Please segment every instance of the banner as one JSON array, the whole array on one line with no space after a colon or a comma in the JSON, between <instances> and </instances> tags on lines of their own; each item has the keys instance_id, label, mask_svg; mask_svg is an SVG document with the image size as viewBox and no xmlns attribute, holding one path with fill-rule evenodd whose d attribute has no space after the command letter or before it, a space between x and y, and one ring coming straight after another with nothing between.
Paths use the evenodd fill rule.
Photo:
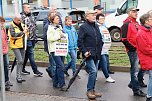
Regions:
<instances>
[{"instance_id":1,"label":"banner","mask_svg":"<svg viewBox=\"0 0 152 101\"><path fill-rule=\"evenodd\" d=\"M68 34L64 34L64 37L59 40L59 41L55 43L55 56L66 56L68 53Z\"/></svg>"}]
</instances>

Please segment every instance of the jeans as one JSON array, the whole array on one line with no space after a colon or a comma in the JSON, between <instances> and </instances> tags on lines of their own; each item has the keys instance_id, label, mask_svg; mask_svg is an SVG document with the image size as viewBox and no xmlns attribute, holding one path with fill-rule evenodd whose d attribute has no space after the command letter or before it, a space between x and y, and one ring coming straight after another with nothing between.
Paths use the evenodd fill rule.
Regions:
<instances>
[{"instance_id":1,"label":"jeans","mask_svg":"<svg viewBox=\"0 0 152 101\"><path fill-rule=\"evenodd\" d=\"M5 83L7 81L9 81L9 75L8 71L9 65L8 54L4 54L3 56L4 68L5 79Z\"/></svg>"},{"instance_id":2,"label":"jeans","mask_svg":"<svg viewBox=\"0 0 152 101\"><path fill-rule=\"evenodd\" d=\"M54 72L56 68L56 65L54 60L52 54L49 54L49 62L48 71L50 74L55 75Z\"/></svg>"},{"instance_id":3,"label":"jeans","mask_svg":"<svg viewBox=\"0 0 152 101\"><path fill-rule=\"evenodd\" d=\"M38 71L37 68L37 66L34 59L34 53L33 46L27 46L26 53L25 52L25 57L23 67L24 70L26 65L26 64L29 58L31 66L34 73Z\"/></svg>"},{"instance_id":4,"label":"jeans","mask_svg":"<svg viewBox=\"0 0 152 101\"><path fill-rule=\"evenodd\" d=\"M15 48L17 49L13 49L13 51L15 55L17 62L17 64L16 77L17 75L16 79L22 79L21 72L23 68L23 64L25 51L24 48Z\"/></svg>"},{"instance_id":5,"label":"jeans","mask_svg":"<svg viewBox=\"0 0 152 101\"><path fill-rule=\"evenodd\" d=\"M76 49L72 49L74 50L71 50L70 49L69 54L71 58L71 60L67 65L64 70L64 71L68 71L69 68L72 67L73 75L75 74L76 70L76 64L77 54Z\"/></svg>"},{"instance_id":6,"label":"jeans","mask_svg":"<svg viewBox=\"0 0 152 101\"><path fill-rule=\"evenodd\" d=\"M101 68L106 79L107 78L109 77L109 72L108 74L109 68L109 55L107 54L102 54L100 58L99 65L98 63L98 68Z\"/></svg>"},{"instance_id":7,"label":"jeans","mask_svg":"<svg viewBox=\"0 0 152 101\"><path fill-rule=\"evenodd\" d=\"M97 75L97 70L98 60L96 59L94 59L91 57L87 59L86 62L86 68L89 73L88 81L87 86L87 91L94 90L95 88L96 79Z\"/></svg>"},{"instance_id":8,"label":"jeans","mask_svg":"<svg viewBox=\"0 0 152 101\"><path fill-rule=\"evenodd\" d=\"M152 70L149 70L149 79L147 91L147 97L152 97Z\"/></svg>"},{"instance_id":9,"label":"jeans","mask_svg":"<svg viewBox=\"0 0 152 101\"><path fill-rule=\"evenodd\" d=\"M54 53L51 53L56 65L56 67L53 72L54 72L54 75L52 75L53 87L59 87L60 88L64 86L65 84L64 72L63 71L64 66L62 58L64 57L59 56L55 56Z\"/></svg>"},{"instance_id":10,"label":"jeans","mask_svg":"<svg viewBox=\"0 0 152 101\"><path fill-rule=\"evenodd\" d=\"M135 51L131 52L128 52L128 54L130 62L131 67L130 70L131 80L130 84L131 82L133 92L137 92L140 88L138 80L136 75L136 71L138 68L138 64L139 60L138 59L137 52Z\"/></svg>"}]
</instances>

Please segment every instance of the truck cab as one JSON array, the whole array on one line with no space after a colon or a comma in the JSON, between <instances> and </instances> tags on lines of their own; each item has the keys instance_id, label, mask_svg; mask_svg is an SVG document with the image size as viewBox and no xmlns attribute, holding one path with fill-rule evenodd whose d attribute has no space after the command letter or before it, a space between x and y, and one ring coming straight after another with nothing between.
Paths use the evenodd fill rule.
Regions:
<instances>
[{"instance_id":1,"label":"truck cab","mask_svg":"<svg viewBox=\"0 0 152 101\"><path fill-rule=\"evenodd\" d=\"M105 23L111 35L112 41L117 42L121 41L121 36L120 29L123 24L123 22L127 17L128 16L127 13L127 9L133 7L139 8L140 9L139 12L137 21L140 21L138 20L141 15L149 11L150 10L152 10L152 6L149 4L152 4L152 1L150 0L124 0L124 2L122 2L122 4L116 9L115 13L109 14L111 15L106 16Z\"/></svg>"}]
</instances>

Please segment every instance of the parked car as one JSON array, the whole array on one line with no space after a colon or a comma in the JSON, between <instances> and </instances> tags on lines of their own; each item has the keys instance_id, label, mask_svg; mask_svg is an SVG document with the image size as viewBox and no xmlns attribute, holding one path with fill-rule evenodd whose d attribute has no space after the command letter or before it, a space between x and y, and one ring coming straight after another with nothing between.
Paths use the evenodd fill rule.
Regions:
<instances>
[{"instance_id":1,"label":"parked car","mask_svg":"<svg viewBox=\"0 0 152 101\"><path fill-rule=\"evenodd\" d=\"M64 25L64 20L65 16L66 16L70 15L72 18L72 22L73 26L77 29L75 30L78 30L79 26L84 23L85 19L85 11L81 10L74 9L70 10L69 8L58 8L57 11L58 12L61 14L61 18ZM36 20L37 27L38 31L37 37L43 39L43 19L47 17L49 11L48 7L47 9L41 8L36 8L32 10L31 11ZM9 26L11 21L10 21L5 24L6 26L7 31L9 27Z\"/></svg>"},{"instance_id":2,"label":"parked car","mask_svg":"<svg viewBox=\"0 0 152 101\"><path fill-rule=\"evenodd\" d=\"M70 15L72 18L72 22L73 26L77 29L75 30L78 30L79 26L84 23L85 19L85 11L74 9L71 10L66 8L58 8L57 11L58 12L61 14L61 18L64 25L64 20L65 16L66 16ZM38 37L43 39L43 19L47 17L49 10L50 9L35 9L37 10L32 10L32 14L35 16L38 29L38 33L37 35Z\"/></svg>"}]
</instances>

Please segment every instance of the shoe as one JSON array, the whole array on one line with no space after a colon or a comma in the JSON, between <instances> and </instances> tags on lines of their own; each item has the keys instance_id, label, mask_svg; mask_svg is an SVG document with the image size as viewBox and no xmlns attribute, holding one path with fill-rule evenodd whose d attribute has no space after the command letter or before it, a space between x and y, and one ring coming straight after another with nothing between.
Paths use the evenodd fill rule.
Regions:
<instances>
[{"instance_id":1,"label":"shoe","mask_svg":"<svg viewBox=\"0 0 152 101\"><path fill-rule=\"evenodd\" d=\"M51 79L52 77L52 73L48 71L50 70L46 69L46 71L48 74Z\"/></svg>"},{"instance_id":2,"label":"shoe","mask_svg":"<svg viewBox=\"0 0 152 101\"><path fill-rule=\"evenodd\" d=\"M129 82L128 86L131 90L132 88L132 84L130 83Z\"/></svg>"},{"instance_id":3,"label":"shoe","mask_svg":"<svg viewBox=\"0 0 152 101\"><path fill-rule=\"evenodd\" d=\"M35 73L34 71L34 76L38 76L39 77L43 75L43 73L38 71L36 71Z\"/></svg>"},{"instance_id":4,"label":"shoe","mask_svg":"<svg viewBox=\"0 0 152 101\"><path fill-rule=\"evenodd\" d=\"M5 84L5 91L10 91L10 86L6 86Z\"/></svg>"},{"instance_id":5,"label":"shoe","mask_svg":"<svg viewBox=\"0 0 152 101\"><path fill-rule=\"evenodd\" d=\"M5 85L5 89L6 91L10 91L10 86L6 80Z\"/></svg>"},{"instance_id":6,"label":"shoe","mask_svg":"<svg viewBox=\"0 0 152 101\"><path fill-rule=\"evenodd\" d=\"M66 76L70 76L67 71L64 71L64 73Z\"/></svg>"},{"instance_id":7,"label":"shoe","mask_svg":"<svg viewBox=\"0 0 152 101\"><path fill-rule=\"evenodd\" d=\"M81 78L78 74L77 77L78 79L82 79Z\"/></svg>"},{"instance_id":8,"label":"shoe","mask_svg":"<svg viewBox=\"0 0 152 101\"><path fill-rule=\"evenodd\" d=\"M113 83L115 83L115 80L110 77L109 76L106 80L106 82Z\"/></svg>"},{"instance_id":9,"label":"shoe","mask_svg":"<svg viewBox=\"0 0 152 101\"><path fill-rule=\"evenodd\" d=\"M103 95L101 93L97 92L94 90L93 89L93 94L97 97L101 97Z\"/></svg>"},{"instance_id":10,"label":"shoe","mask_svg":"<svg viewBox=\"0 0 152 101\"><path fill-rule=\"evenodd\" d=\"M88 93L86 94L89 99L95 99L97 97L93 94L95 93L91 90L86 92Z\"/></svg>"},{"instance_id":11,"label":"shoe","mask_svg":"<svg viewBox=\"0 0 152 101\"><path fill-rule=\"evenodd\" d=\"M21 83L27 81L24 79L16 79L18 83Z\"/></svg>"},{"instance_id":12,"label":"shoe","mask_svg":"<svg viewBox=\"0 0 152 101\"><path fill-rule=\"evenodd\" d=\"M10 86L14 86L13 85L10 81L7 81L4 83Z\"/></svg>"},{"instance_id":13,"label":"shoe","mask_svg":"<svg viewBox=\"0 0 152 101\"><path fill-rule=\"evenodd\" d=\"M22 70L22 74L26 75L30 75L30 72L29 72L24 69Z\"/></svg>"},{"instance_id":14,"label":"shoe","mask_svg":"<svg viewBox=\"0 0 152 101\"><path fill-rule=\"evenodd\" d=\"M138 92L134 92L134 96L146 97L146 94L140 90L136 91Z\"/></svg>"},{"instance_id":15,"label":"shoe","mask_svg":"<svg viewBox=\"0 0 152 101\"><path fill-rule=\"evenodd\" d=\"M61 87L60 90L61 91L67 91L67 86L65 85Z\"/></svg>"},{"instance_id":16,"label":"shoe","mask_svg":"<svg viewBox=\"0 0 152 101\"><path fill-rule=\"evenodd\" d=\"M112 71L108 71L109 74L114 74L114 72Z\"/></svg>"},{"instance_id":17,"label":"shoe","mask_svg":"<svg viewBox=\"0 0 152 101\"><path fill-rule=\"evenodd\" d=\"M147 85L142 81L140 82L139 83L140 87L147 87Z\"/></svg>"},{"instance_id":18,"label":"shoe","mask_svg":"<svg viewBox=\"0 0 152 101\"><path fill-rule=\"evenodd\" d=\"M148 97L147 96L146 101L152 101L152 97Z\"/></svg>"}]
</instances>

